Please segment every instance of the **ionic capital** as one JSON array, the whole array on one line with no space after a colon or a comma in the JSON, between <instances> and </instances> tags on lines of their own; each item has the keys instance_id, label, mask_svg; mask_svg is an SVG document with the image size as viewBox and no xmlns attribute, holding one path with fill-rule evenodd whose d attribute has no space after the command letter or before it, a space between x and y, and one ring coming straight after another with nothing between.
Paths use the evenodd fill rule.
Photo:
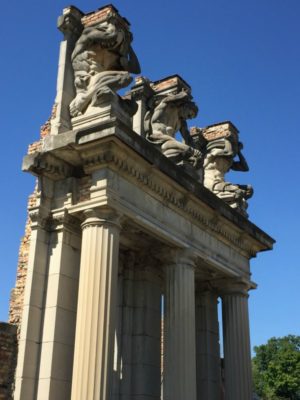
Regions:
<instances>
[{"instance_id":1,"label":"ionic capital","mask_svg":"<svg viewBox=\"0 0 300 400\"><path fill-rule=\"evenodd\" d=\"M87 227L96 226L105 226L110 225L115 227L119 229L121 229L121 218L122 216L114 210L110 208L97 208L95 209L88 209L83 212L85 219L83 223L81 224L82 230L86 229Z\"/></svg>"}]
</instances>

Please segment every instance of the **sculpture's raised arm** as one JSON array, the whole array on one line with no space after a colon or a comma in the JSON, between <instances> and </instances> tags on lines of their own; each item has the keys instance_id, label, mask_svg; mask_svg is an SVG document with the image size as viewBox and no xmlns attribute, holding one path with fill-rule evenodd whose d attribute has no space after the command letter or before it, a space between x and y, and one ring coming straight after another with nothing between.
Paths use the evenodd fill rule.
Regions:
<instances>
[{"instance_id":1,"label":"sculpture's raised arm","mask_svg":"<svg viewBox=\"0 0 300 400\"><path fill-rule=\"evenodd\" d=\"M203 182L206 187L231 206L236 209L242 214L247 216L246 210L248 205L246 200L253 195L253 189L251 185L244 185L231 183L226 181L225 176L230 170L241 171L248 171L249 169L247 162L241 151L243 147L242 143L238 141L238 130L229 122L225 122L202 128L193 128L194 135L200 137L202 143L206 141L206 147L204 161L204 178ZM234 157L238 157L237 161Z\"/></svg>"},{"instance_id":2,"label":"sculpture's raised arm","mask_svg":"<svg viewBox=\"0 0 300 400\"><path fill-rule=\"evenodd\" d=\"M140 67L138 59L131 45L133 37L130 31L128 22L118 14L117 10L110 6L108 6L104 14L94 21L87 23L77 41L71 58L74 72L74 83L76 91L76 96L70 104L70 113L72 118L85 113L99 104L104 95L110 92L114 93L118 90L127 86L133 80L129 73L140 73ZM86 23L83 18L83 25Z\"/></svg>"},{"instance_id":3,"label":"sculpture's raised arm","mask_svg":"<svg viewBox=\"0 0 300 400\"><path fill-rule=\"evenodd\" d=\"M237 155L239 159L238 161L233 161L231 168L232 170L245 172L249 171L249 167L247 162L241 151L243 149L243 145L240 141L238 145L239 147L239 151L238 149Z\"/></svg>"},{"instance_id":4,"label":"sculpture's raised arm","mask_svg":"<svg viewBox=\"0 0 300 400\"><path fill-rule=\"evenodd\" d=\"M164 155L179 165L189 164L197 167L201 158L201 152L197 149L193 147L193 140L188 129L187 120L197 117L198 108L192 100L190 89L184 81L179 76L173 76L152 84L154 91L153 95L148 101L148 110L145 116L144 125L147 139L152 143L158 145ZM175 136L178 131L181 135L185 142L178 141ZM183 89L183 83L186 85Z\"/></svg>"}]
</instances>

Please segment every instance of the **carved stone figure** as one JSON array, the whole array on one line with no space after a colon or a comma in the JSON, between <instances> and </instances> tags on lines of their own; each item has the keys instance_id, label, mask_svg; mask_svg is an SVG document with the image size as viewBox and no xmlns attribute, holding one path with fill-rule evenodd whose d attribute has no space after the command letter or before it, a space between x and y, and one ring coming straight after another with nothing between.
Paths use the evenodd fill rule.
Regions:
<instances>
[{"instance_id":1,"label":"carved stone figure","mask_svg":"<svg viewBox=\"0 0 300 400\"><path fill-rule=\"evenodd\" d=\"M159 145L163 154L177 163L185 160L189 162L194 166L198 166L201 156L201 152L193 147L193 140L188 129L186 120L191 119L196 117L198 112L198 108L192 100L191 94L182 91L176 94L160 95L153 96L150 102L150 109L145 116L145 126L146 138L152 143ZM185 142L185 144L176 140L175 135L179 130Z\"/></svg>"},{"instance_id":2,"label":"carved stone figure","mask_svg":"<svg viewBox=\"0 0 300 400\"><path fill-rule=\"evenodd\" d=\"M231 207L236 209L244 215L247 216L246 210L248 206L247 201L253 194L253 189L251 185L234 184L225 180L225 174L231 170L244 172L249 170L248 164L241 151L244 145L238 141L238 132L232 124L228 123L217 124L206 128L193 128L195 134L196 131L206 142L206 153L204 159L204 186L213 192L220 198L227 202Z\"/></svg>"},{"instance_id":3,"label":"carved stone figure","mask_svg":"<svg viewBox=\"0 0 300 400\"><path fill-rule=\"evenodd\" d=\"M140 73L140 66L137 57L132 49L131 44L133 38L125 21L113 11L106 19L91 25L85 27L75 46L72 56L72 63L74 71L74 82L76 90L76 96L70 105L70 113L72 117L84 114L89 106L96 106L102 103L107 93L114 92L129 85L132 80L130 73Z\"/></svg>"}]
</instances>

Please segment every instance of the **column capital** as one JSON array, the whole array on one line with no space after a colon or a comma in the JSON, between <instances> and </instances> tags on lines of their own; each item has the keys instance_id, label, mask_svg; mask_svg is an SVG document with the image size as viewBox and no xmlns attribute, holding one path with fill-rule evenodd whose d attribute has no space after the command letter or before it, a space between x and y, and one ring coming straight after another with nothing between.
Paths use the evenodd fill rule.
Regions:
<instances>
[{"instance_id":1,"label":"column capital","mask_svg":"<svg viewBox=\"0 0 300 400\"><path fill-rule=\"evenodd\" d=\"M253 282L242 279L221 279L217 281L214 281L214 285L216 285L216 288L221 296L231 295L235 295L247 297L249 296L248 291L256 288L256 284Z\"/></svg>"},{"instance_id":2,"label":"column capital","mask_svg":"<svg viewBox=\"0 0 300 400\"><path fill-rule=\"evenodd\" d=\"M28 210L28 214L31 221L31 228L33 229L38 227L46 230L49 226L50 212L47 208L41 205L37 205L39 206L30 207Z\"/></svg>"},{"instance_id":3,"label":"column capital","mask_svg":"<svg viewBox=\"0 0 300 400\"><path fill-rule=\"evenodd\" d=\"M121 215L114 210L109 208L96 208L94 209L88 209L83 212L84 217L85 217L84 221L81 225L82 229L83 230L88 227L94 226L113 225L118 228L121 229L121 221L122 215Z\"/></svg>"},{"instance_id":4,"label":"column capital","mask_svg":"<svg viewBox=\"0 0 300 400\"><path fill-rule=\"evenodd\" d=\"M52 214L50 222L51 229L56 231L68 229L74 232L80 232L80 219L73 215L69 214L67 209L64 210L56 213Z\"/></svg>"},{"instance_id":5,"label":"column capital","mask_svg":"<svg viewBox=\"0 0 300 400\"><path fill-rule=\"evenodd\" d=\"M165 265L184 264L189 266L195 268L195 264L197 256L195 254L192 249L176 249L164 248L164 249L157 251L154 252L155 256L159 258Z\"/></svg>"},{"instance_id":6,"label":"column capital","mask_svg":"<svg viewBox=\"0 0 300 400\"><path fill-rule=\"evenodd\" d=\"M219 293L219 292L216 288L211 282L212 281L196 281L195 284L195 289L196 293L207 293L207 292L215 294L217 297Z\"/></svg>"}]
</instances>

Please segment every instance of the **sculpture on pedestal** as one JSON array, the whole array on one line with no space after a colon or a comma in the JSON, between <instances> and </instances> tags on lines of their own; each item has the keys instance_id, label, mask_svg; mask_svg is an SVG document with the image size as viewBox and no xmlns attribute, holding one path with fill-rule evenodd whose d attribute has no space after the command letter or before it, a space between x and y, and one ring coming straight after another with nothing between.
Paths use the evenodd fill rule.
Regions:
<instances>
[{"instance_id":1,"label":"sculpture on pedestal","mask_svg":"<svg viewBox=\"0 0 300 400\"><path fill-rule=\"evenodd\" d=\"M201 158L201 152L193 147L193 141L188 128L186 120L191 119L196 117L198 112L198 107L192 100L191 95L184 90L176 94L154 95L150 101L150 109L145 116L145 130L147 139L152 143L159 145L162 152L165 156L171 159L178 164L183 161L187 161L197 168ZM178 130L184 139L184 143L178 141L174 136Z\"/></svg>"},{"instance_id":2,"label":"sculpture on pedestal","mask_svg":"<svg viewBox=\"0 0 300 400\"><path fill-rule=\"evenodd\" d=\"M209 126L206 128L192 128L193 134L198 133L199 136L206 141L206 152L203 165L204 171L204 186L206 187L231 206L244 215L247 216L246 210L248 206L247 201L253 194L253 189L251 185L234 184L225 180L225 174L231 170L244 172L249 170L247 162L242 153L243 145L238 139L238 130L229 122Z\"/></svg>"},{"instance_id":3,"label":"sculpture on pedestal","mask_svg":"<svg viewBox=\"0 0 300 400\"><path fill-rule=\"evenodd\" d=\"M84 29L75 46L72 56L72 63L74 71L74 83L76 90L76 96L70 104L70 113L73 118L86 112L89 107L93 107L99 105L108 93L114 92L129 85L132 80L130 73L140 73L140 66L137 57L131 46L131 43L133 38L127 22L119 16L114 8L111 6L107 8L108 14L96 21L91 20L83 21Z\"/></svg>"}]
</instances>

